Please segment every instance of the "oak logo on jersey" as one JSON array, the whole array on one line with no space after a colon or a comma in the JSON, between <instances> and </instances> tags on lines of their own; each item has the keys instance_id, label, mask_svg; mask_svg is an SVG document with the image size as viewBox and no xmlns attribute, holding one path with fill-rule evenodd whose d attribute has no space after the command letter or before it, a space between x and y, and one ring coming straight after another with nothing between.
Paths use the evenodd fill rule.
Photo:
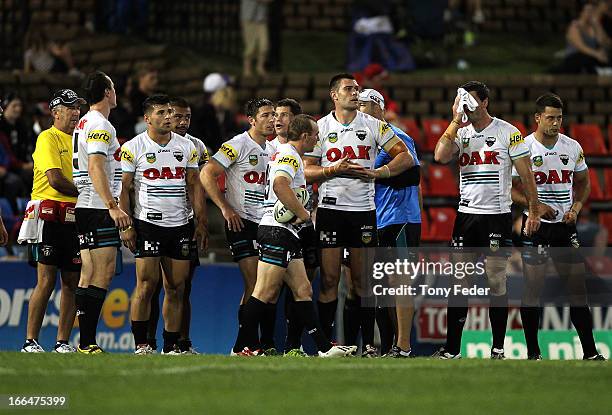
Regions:
<instances>
[{"instance_id":1,"label":"oak logo on jersey","mask_svg":"<svg viewBox=\"0 0 612 415\"><path fill-rule=\"evenodd\" d=\"M290 166L292 166L296 173L299 167L299 164L295 157L288 155L283 157L278 161L279 166L281 164L285 164Z\"/></svg>"},{"instance_id":2,"label":"oak logo on jersey","mask_svg":"<svg viewBox=\"0 0 612 415\"><path fill-rule=\"evenodd\" d=\"M150 180L165 179L183 179L185 176L185 167L176 167L173 172L170 167L162 167L161 170L156 168L152 168L146 169L143 173L143 177Z\"/></svg>"},{"instance_id":3,"label":"oak logo on jersey","mask_svg":"<svg viewBox=\"0 0 612 415\"><path fill-rule=\"evenodd\" d=\"M156 157L155 153L146 153L146 158L147 162L151 163L155 163L156 159Z\"/></svg>"},{"instance_id":4,"label":"oak logo on jersey","mask_svg":"<svg viewBox=\"0 0 612 415\"><path fill-rule=\"evenodd\" d=\"M519 143L524 142L524 138L523 138L521 133L519 132L515 132L510 135L510 142L509 147L512 147L519 144Z\"/></svg>"},{"instance_id":5,"label":"oak logo on jersey","mask_svg":"<svg viewBox=\"0 0 612 415\"><path fill-rule=\"evenodd\" d=\"M254 154L250 154L252 155L249 155L249 162L252 166L256 166L258 163L258 156Z\"/></svg>"},{"instance_id":6,"label":"oak logo on jersey","mask_svg":"<svg viewBox=\"0 0 612 415\"><path fill-rule=\"evenodd\" d=\"M122 148L121 151L122 149L120 156L121 160L124 160L130 163L133 163L134 161L134 157L132 153L126 148Z\"/></svg>"},{"instance_id":7,"label":"oak logo on jersey","mask_svg":"<svg viewBox=\"0 0 612 415\"><path fill-rule=\"evenodd\" d=\"M532 160L533 164L537 167L539 167L543 165L543 160L542 156L534 156Z\"/></svg>"},{"instance_id":8,"label":"oak logo on jersey","mask_svg":"<svg viewBox=\"0 0 612 415\"><path fill-rule=\"evenodd\" d=\"M559 157L561 161L564 165L567 165L569 161L569 156L565 154L560 154Z\"/></svg>"},{"instance_id":9,"label":"oak logo on jersey","mask_svg":"<svg viewBox=\"0 0 612 415\"><path fill-rule=\"evenodd\" d=\"M469 147L470 137L462 137L462 142L463 148L465 148Z\"/></svg>"},{"instance_id":10,"label":"oak logo on jersey","mask_svg":"<svg viewBox=\"0 0 612 415\"><path fill-rule=\"evenodd\" d=\"M177 161L182 162L184 158L184 156L183 152L179 150L175 150L174 152L173 150L173 155Z\"/></svg>"},{"instance_id":11,"label":"oak logo on jersey","mask_svg":"<svg viewBox=\"0 0 612 415\"><path fill-rule=\"evenodd\" d=\"M364 140L365 140L367 134L365 130L358 130L354 133L356 133L357 138L363 141Z\"/></svg>"},{"instance_id":12,"label":"oak logo on jersey","mask_svg":"<svg viewBox=\"0 0 612 415\"><path fill-rule=\"evenodd\" d=\"M219 151L226 155L226 156L229 160L233 162L238 156L238 152L231 145L227 143L224 143L221 147Z\"/></svg>"},{"instance_id":13,"label":"oak logo on jersey","mask_svg":"<svg viewBox=\"0 0 612 415\"><path fill-rule=\"evenodd\" d=\"M256 171L250 171L246 173L245 173L243 177L246 182L250 184L258 184L262 185L265 184L266 178L266 173L264 172L259 173Z\"/></svg>"},{"instance_id":14,"label":"oak logo on jersey","mask_svg":"<svg viewBox=\"0 0 612 415\"><path fill-rule=\"evenodd\" d=\"M121 149L119 146L115 151L113 155L114 160L118 162L122 161L121 160Z\"/></svg>"},{"instance_id":15,"label":"oak logo on jersey","mask_svg":"<svg viewBox=\"0 0 612 415\"><path fill-rule=\"evenodd\" d=\"M90 132L89 133L86 141L89 142L103 142L107 144L111 143L110 142L111 135L108 131L104 130L94 130Z\"/></svg>"},{"instance_id":16,"label":"oak logo on jersey","mask_svg":"<svg viewBox=\"0 0 612 415\"><path fill-rule=\"evenodd\" d=\"M332 143L336 143L338 139L338 136L336 132L330 132L327 137L328 141Z\"/></svg>"},{"instance_id":17,"label":"oak logo on jersey","mask_svg":"<svg viewBox=\"0 0 612 415\"><path fill-rule=\"evenodd\" d=\"M496 151L484 151L484 159L479 152L474 151L470 154L466 153L462 153L459 160L460 167L464 167L468 165L476 165L489 164L500 165L499 161L496 157L500 154Z\"/></svg>"},{"instance_id":18,"label":"oak logo on jersey","mask_svg":"<svg viewBox=\"0 0 612 415\"><path fill-rule=\"evenodd\" d=\"M357 153L352 146L346 146L342 149L338 148L331 148L327 151L326 156L328 161L332 162L340 160L342 158L347 157L350 159L361 159L370 160L370 156L369 152L372 146L358 145L357 148Z\"/></svg>"},{"instance_id":19,"label":"oak logo on jersey","mask_svg":"<svg viewBox=\"0 0 612 415\"><path fill-rule=\"evenodd\" d=\"M490 137L486 137L485 142L487 145L488 146L490 147L495 143L496 139L495 137L489 136Z\"/></svg>"},{"instance_id":20,"label":"oak logo on jersey","mask_svg":"<svg viewBox=\"0 0 612 415\"><path fill-rule=\"evenodd\" d=\"M382 123L381 121L380 130L380 136L383 137L391 128L389 123Z\"/></svg>"},{"instance_id":21,"label":"oak logo on jersey","mask_svg":"<svg viewBox=\"0 0 612 415\"><path fill-rule=\"evenodd\" d=\"M534 174L535 181L537 185L548 184L560 184L571 183L572 171L570 170L561 170L560 172L556 170L551 170L547 173L542 171L535 171Z\"/></svg>"}]
</instances>

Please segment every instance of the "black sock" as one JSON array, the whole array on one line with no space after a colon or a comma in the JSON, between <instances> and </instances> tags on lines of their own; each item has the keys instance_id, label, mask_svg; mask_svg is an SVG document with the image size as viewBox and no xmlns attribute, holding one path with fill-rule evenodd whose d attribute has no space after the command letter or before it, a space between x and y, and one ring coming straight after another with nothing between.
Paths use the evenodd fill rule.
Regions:
<instances>
[{"instance_id":1,"label":"black sock","mask_svg":"<svg viewBox=\"0 0 612 415\"><path fill-rule=\"evenodd\" d=\"M313 302L310 300L306 301L296 301L295 304L296 314L309 334L315 342L319 351L326 352L331 348L331 344L329 340L322 331L317 323Z\"/></svg>"},{"instance_id":2,"label":"black sock","mask_svg":"<svg viewBox=\"0 0 612 415\"><path fill-rule=\"evenodd\" d=\"M238 328L238 332L235 344L233 348L233 352L236 353L240 352L245 346L243 331L244 311L245 304L240 304L238 312L238 321L239 325Z\"/></svg>"},{"instance_id":3,"label":"black sock","mask_svg":"<svg viewBox=\"0 0 612 415\"><path fill-rule=\"evenodd\" d=\"M265 350L272 348L275 348L274 337L274 332L276 320L276 303L266 303L264 313L262 319L260 323L261 337L261 347Z\"/></svg>"},{"instance_id":4,"label":"black sock","mask_svg":"<svg viewBox=\"0 0 612 415\"><path fill-rule=\"evenodd\" d=\"M344 331L344 343L347 345L357 345L357 338L359 333L360 323L360 303L359 296L355 298L346 298L344 305L343 315Z\"/></svg>"},{"instance_id":5,"label":"black sock","mask_svg":"<svg viewBox=\"0 0 612 415\"><path fill-rule=\"evenodd\" d=\"M90 345L96 344L96 333L98 321L107 291L106 289L100 288L93 285L89 285L85 292L84 299L83 297L85 313L82 319L79 317L80 331L80 343L81 347L86 347Z\"/></svg>"},{"instance_id":6,"label":"black sock","mask_svg":"<svg viewBox=\"0 0 612 415\"><path fill-rule=\"evenodd\" d=\"M463 328L467 317L468 309L468 298L464 296L453 296L449 298L449 305L447 311L447 338L445 348L446 351L452 354L456 354L460 353Z\"/></svg>"},{"instance_id":7,"label":"black sock","mask_svg":"<svg viewBox=\"0 0 612 415\"><path fill-rule=\"evenodd\" d=\"M245 345L252 351L261 349L258 330L266 309L266 303L252 296L251 296L245 305L243 313L243 322L242 326Z\"/></svg>"},{"instance_id":8,"label":"black sock","mask_svg":"<svg viewBox=\"0 0 612 415\"><path fill-rule=\"evenodd\" d=\"M529 306L521 305L520 312L527 348L527 356L540 355L541 351L539 347L538 332L540 325L541 308L536 306Z\"/></svg>"},{"instance_id":9,"label":"black sock","mask_svg":"<svg viewBox=\"0 0 612 415\"><path fill-rule=\"evenodd\" d=\"M147 342L147 329L149 321L148 320L144 321L137 321L131 320L131 326L132 332L134 337L135 345L146 344Z\"/></svg>"},{"instance_id":10,"label":"black sock","mask_svg":"<svg viewBox=\"0 0 612 415\"><path fill-rule=\"evenodd\" d=\"M287 335L285 343L285 353L293 349L299 349L301 345L301 338L304 327L297 314L294 296L288 288L285 291L285 310L287 325Z\"/></svg>"},{"instance_id":11,"label":"black sock","mask_svg":"<svg viewBox=\"0 0 612 415\"><path fill-rule=\"evenodd\" d=\"M390 311L395 309L391 307L377 307L375 312L376 314L376 322L378 326L380 335L381 345L381 355L388 353L393 345L395 334L392 320L391 319Z\"/></svg>"},{"instance_id":12,"label":"black sock","mask_svg":"<svg viewBox=\"0 0 612 415\"><path fill-rule=\"evenodd\" d=\"M183 352L187 351L192 347L192 343L190 339L179 339L178 342L178 346L181 352Z\"/></svg>"},{"instance_id":13,"label":"black sock","mask_svg":"<svg viewBox=\"0 0 612 415\"><path fill-rule=\"evenodd\" d=\"M507 325L508 315L508 301L507 294L500 296L491 295L490 298L489 313L492 335L492 348L503 349Z\"/></svg>"},{"instance_id":14,"label":"black sock","mask_svg":"<svg viewBox=\"0 0 612 415\"><path fill-rule=\"evenodd\" d=\"M588 306L574 306L570 308L570 318L577 332L580 339L583 351L584 357L592 357L598 353L595 345L595 341L593 335L593 329L592 316Z\"/></svg>"},{"instance_id":15,"label":"black sock","mask_svg":"<svg viewBox=\"0 0 612 415\"><path fill-rule=\"evenodd\" d=\"M160 297L161 289L163 285L162 279L160 278L157 285L154 293L150 303L150 311L149 320L147 331L147 335L149 340L149 344L152 348L157 349L151 344L150 340L153 339L156 346L156 337L159 320L160 312Z\"/></svg>"},{"instance_id":16,"label":"black sock","mask_svg":"<svg viewBox=\"0 0 612 415\"><path fill-rule=\"evenodd\" d=\"M86 323L86 319L85 315L87 314L86 309L87 302L86 299L86 294L87 288L77 287L75 291L75 300L77 312L77 317L79 322L80 338L81 338L80 343L81 346L86 346L82 340L82 328Z\"/></svg>"},{"instance_id":17,"label":"black sock","mask_svg":"<svg viewBox=\"0 0 612 415\"><path fill-rule=\"evenodd\" d=\"M169 332L164 329L163 334L163 339L164 343L163 348L163 352L166 353L173 351L177 345L180 334L179 332Z\"/></svg>"},{"instance_id":18,"label":"black sock","mask_svg":"<svg viewBox=\"0 0 612 415\"><path fill-rule=\"evenodd\" d=\"M375 307L367 306L363 305L361 297L356 297L360 303L359 314L360 323L362 336L362 346L369 345L373 346L374 342L374 336L375 314Z\"/></svg>"},{"instance_id":19,"label":"black sock","mask_svg":"<svg viewBox=\"0 0 612 415\"><path fill-rule=\"evenodd\" d=\"M147 338L147 343L153 350L157 350L157 345L156 338Z\"/></svg>"},{"instance_id":20,"label":"black sock","mask_svg":"<svg viewBox=\"0 0 612 415\"><path fill-rule=\"evenodd\" d=\"M319 316L320 326L324 334L328 339L332 339L334 325L338 301L337 299L327 303L318 302L318 310Z\"/></svg>"}]
</instances>

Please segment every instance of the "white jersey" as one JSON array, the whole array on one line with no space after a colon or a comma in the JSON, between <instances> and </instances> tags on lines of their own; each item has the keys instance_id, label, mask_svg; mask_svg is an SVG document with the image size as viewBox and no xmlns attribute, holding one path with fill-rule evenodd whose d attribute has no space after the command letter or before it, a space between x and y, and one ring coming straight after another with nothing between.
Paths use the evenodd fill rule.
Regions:
<instances>
[{"instance_id":1,"label":"white jersey","mask_svg":"<svg viewBox=\"0 0 612 415\"><path fill-rule=\"evenodd\" d=\"M262 146L252 139L247 131L223 143L220 149L212 158L218 162L225 168L226 178L226 200L241 218L259 223L263 214L264 191L266 179L266 170L272 149L267 142Z\"/></svg>"},{"instance_id":2,"label":"white jersey","mask_svg":"<svg viewBox=\"0 0 612 415\"><path fill-rule=\"evenodd\" d=\"M265 187L266 198L264 202L264 213L259 225L275 226L282 227L289 230L298 238L298 231L302 226L296 227L290 224L279 223L274 218L274 206L278 199L273 189L273 183L276 176L280 173L289 176L291 179L290 187L293 189L302 188L306 188L306 181L304 171L303 161L293 145L288 144L279 144L275 153L271 158L268 166L266 188Z\"/></svg>"},{"instance_id":3,"label":"white jersey","mask_svg":"<svg viewBox=\"0 0 612 415\"><path fill-rule=\"evenodd\" d=\"M145 131L123 145L121 155L121 165L124 172L134 173L135 201L134 217L140 220L164 227L175 227L187 224L189 219L189 211L186 201L186 181L187 169L198 169L198 153L191 141L171 132L171 140L163 147L151 139Z\"/></svg>"},{"instance_id":4,"label":"white jersey","mask_svg":"<svg viewBox=\"0 0 612 415\"><path fill-rule=\"evenodd\" d=\"M318 120L319 138L313 152L304 155L306 156L318 158L322 167L328 167L335 164L344 157L348 156L351 161L368 169L373 169L378 147L384 147L395 135L389 124L361 112L357 111L356 116L350 124L344 125L337 121L333 112ZM319 207L347 211L367 211L375 209L374 197L375 189L373 180L365 181L357 178L337 176L323 182L319 187Z\"/></svg>"},{"instance_id":5,"label":"white jersey","mask_svg":"<svg viewBox=\"0 0 612 415\"><path fill-rule=\"evenodd\" d=\"M273 140L268 141L268 143L272 150L270 157L272 157L272 154L278 151L278 147L282 144L279 139L277 135Z\"/></svg>"},{"instance_id":6,"label":"white jersey","mask_svg":"<svg viewBox=\"0 0 612 415\"><path fill-rule=\"evenodd\" d=\"M183 137L190 140L194 145L198 154L198 166L201 170L210 159L208 151L203 141L196 137L189 135L191 134L187 134ZM189 212L189 219L193 218L194 214L191 202L187 194L187 208Z\"/></svg>"},{"instance_id":7,"label":"white jersey","mask_svg":"<svg viewBox=\"0 0 612 415\"><path fill-rule=\"evenodd\" d=\"M483 131L477 132L471 124L458 130L455 142L459 149L460 187L460 199L458 211L471 214L499 214L511 212L512 162L516 159L529 156L529 149L518 129L509 123L494 117L492 121Z\"/></svg>"},{"instance_id":8,"label":"white jersey","mask_svg":"<svg viewBox=\"0 0 612 415\"><path fill-rule=\"evenodd\" d=\"M116 136L116 130L108 120L98 111L90 110L79 121L73 133L74 146L73 153L73 181L79 192L76 207L81 208L107 209L106 203L95 190L88 172L89 155L98 154L105 156L107 160L104 167L112 196L118 199L121 189L120 146Z\"/></svg>"},{"instance_id":9,"label":"white jersey","mask_svg":"<svg viewBox=\"0 0 612 415\"><path fill-rule=\"evenodd\" d=\"M535 138L535 134L531 134L524 139L530 150L532 167L537 188L539 201L548 205L556 211L555 220L540 219L544 222L554 223L561 222L564 215L571 207L573 203L573 173L587 171L587 166L581 146L578 142L563 134L559 134L557 142L552 148L547 148ZM513 176L519 175L513 168ZM528 216L528 209L523 212Z\"/></svg>"}]
</instances>

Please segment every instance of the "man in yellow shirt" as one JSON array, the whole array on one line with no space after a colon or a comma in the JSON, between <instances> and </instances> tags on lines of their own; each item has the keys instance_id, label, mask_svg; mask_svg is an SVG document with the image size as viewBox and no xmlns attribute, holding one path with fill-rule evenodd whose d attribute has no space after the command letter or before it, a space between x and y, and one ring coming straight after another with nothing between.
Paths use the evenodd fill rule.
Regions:
<instances>
[{"instance_id":1,"label":"man in yellow shirt","mask_svg":"<svg viewBox=\"0 0 612 415\"><path fill-rule=\"evenodd\" d=\"M66 88L55 93L49 105L53 118L53 126L41 132L37 139L36 148L33 154L34 166L34 179L30 205L40 203L38 208L39 218L43 223L38 242L30 246L32 260L37 263L37 282L29 301L27 331L26 339L21 352L45 352L38 342L38 338L48 302L55 286L58 268L61 270L61 297L57 341L53 351L60 353L69 353L77 351L68 342L76 315L75 292L79 279L81 264L78 235L76 230L74 210L78 192L72 180L72 135L80 115L80 105L86 102L73 91Z\"/></svg>"}]
</instances>

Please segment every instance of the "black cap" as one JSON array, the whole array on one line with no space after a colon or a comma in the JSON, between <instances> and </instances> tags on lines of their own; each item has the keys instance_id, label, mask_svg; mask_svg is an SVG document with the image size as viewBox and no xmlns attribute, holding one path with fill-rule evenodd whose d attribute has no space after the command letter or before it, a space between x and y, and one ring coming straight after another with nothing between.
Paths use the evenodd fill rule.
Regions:
<instances>
[{"instance_id":1,"label":"black cap","mask_svg":"<svg viewBox=\"0 0 612 415\"><path fill-rule=\"evenodd\" d=\"M73 105L76 103L82 104L86 104L85 100L77 95L73 90L69 89L63 89L56 92L51 100L49 104L49 109L51 110L56 107L60 105L64 105L66 106Z\"/></svg>"}]
</instances>

